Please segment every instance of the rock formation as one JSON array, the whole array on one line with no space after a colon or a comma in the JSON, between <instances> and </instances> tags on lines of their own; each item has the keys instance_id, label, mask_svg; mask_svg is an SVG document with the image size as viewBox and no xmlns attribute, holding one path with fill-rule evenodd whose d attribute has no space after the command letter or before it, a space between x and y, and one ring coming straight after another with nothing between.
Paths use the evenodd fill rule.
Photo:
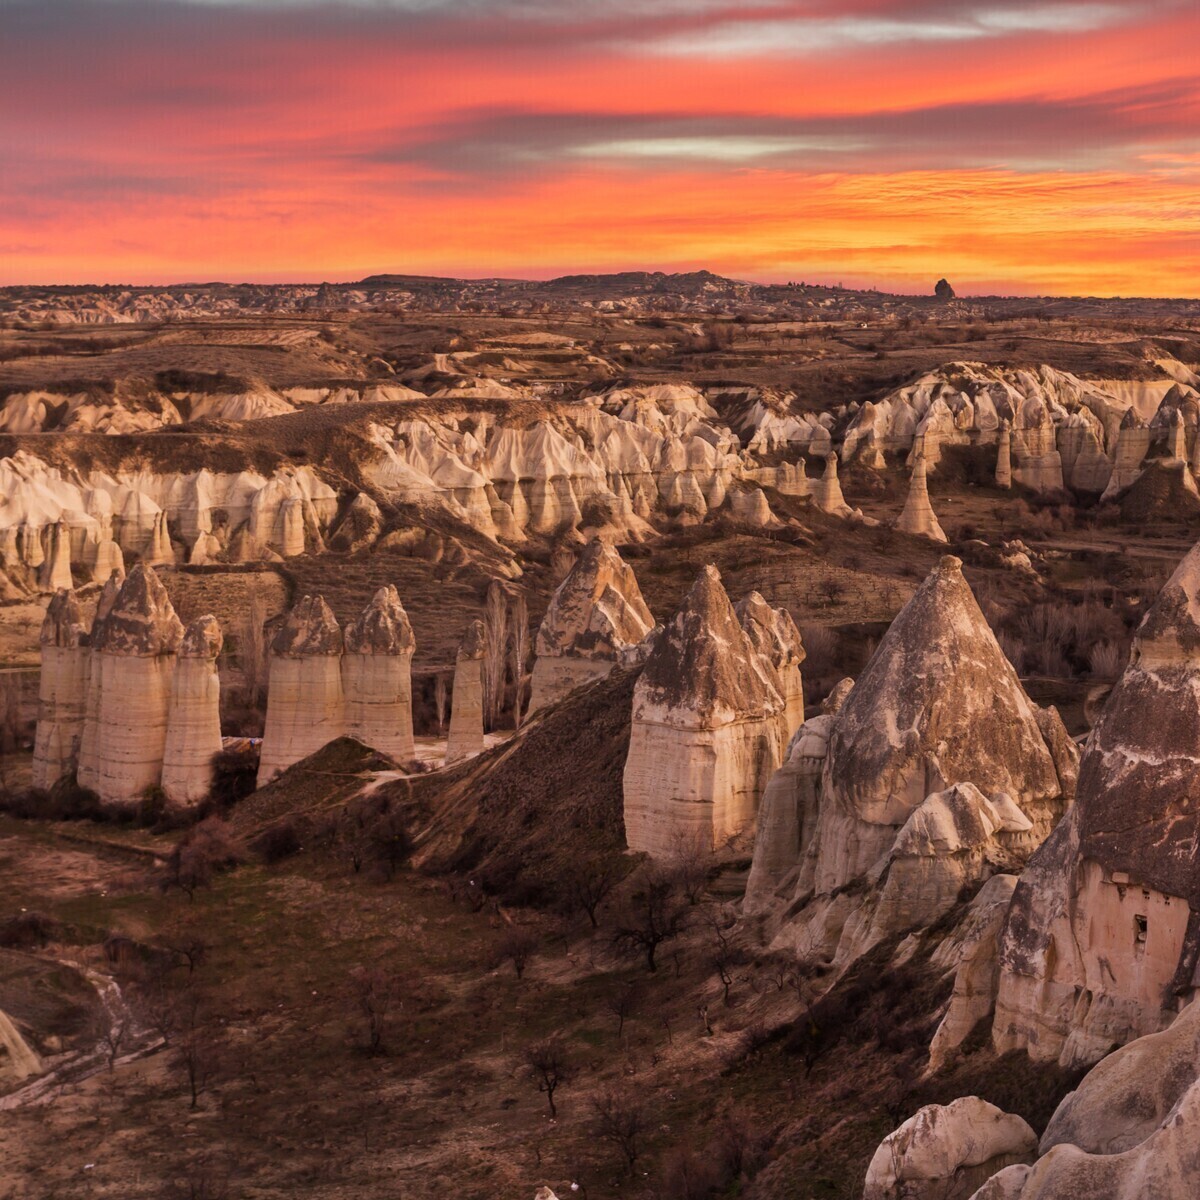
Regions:
<instances>
[{"instance_id":1,"label":"rock formation","mask_svg":"<svg viewBox=\"0 0 1200 1200\"><path fill-rule=\"evenodd\" d=\"M754 827L761 792L781 760L787 736L785 702L776 685L776 677L742 627L714 566L703 569L677 614L656 641L635 688L630 746L624 772L624 813L629 848L657 855L673 855L694 845L707 847Z\"/></svg>"},{"instance_id":2,"label":"rock formation","mask_svg":"<svg viewBox=\"0 0 1200 1200\"><path fill-rule=\"evenodd\" d=\"M828 743L815 804L816 819L804 818L799 859L776 887L777 911L804 902L780 927L777 942L843 966L883 939L933 923L953 907L963 884L977 885L1002 864L1017 869L1053 826L1074 792L1075 750L1055 712L1031 704L978 607L955 558L945 557L893 622L855 687L824 733ZM762 836L755 846L754 903L762 907L766 883L780 878L782 854L771 838Z\"/></svg>"},{"instance_id":3,"label":"rock formation","mask_svg":"<svg viewBox=\"0 0 1200 1200\"><path fill-rule=\"evenodd\" d=\"M0 1089L7 1089L43 1071L43 1065L37 1053L25 1040L7 1013L0 1011Z\"/></svg>"},{"instance_id":4,"label":"rock formation","mask_svg":"<svg viewBox=\"0 0 1200 1200\"><path fill-rule=\"evenodd\" d=\"M531 713L586 682L607 675L618 660L622 651L641 642L654 626L654 620L641 595L634 572L612 547L595 538L583 549L569 573L555 591L536 637L536 658L532 675Z\"/></svg>"},{"instance_id":5,"label":"rock formation","mask_svg":"<svg viewBox=\"0 0 1200 1200\"><path fill-rule=\"evenodd\" d=\"M33 787L49 790L61 779L75 773L85 720L89 650L87 644L88 635L74 591L60 590L50 600L40 634L41 660L37 725L32 770Z\"/></svg>"},{"instance_id":6,"label":"rock formation","mask_svg":"<svg viewBox=\"0 0 1200 1200\"><path fill-rule=\"evenodd\" d=\"M945 278L941 278L936 284L934 294L936 299L943 301L955 300L956 294L953 288Z\"/></svg>"},{"instance_id":7,"label":"rock formation","mask_svg":"<svg viewBox=\"0 0 1200 1200\"><path fill-rule=\"evenodd\" d=\"M997 1171L1013 1164L1032 1163L1037 1150L1037 1135L1021 1117L1004 1112L976 1096L955 1099L948 1105L926 1105L885 1138L870 1161L862 1200L965 1200Z\"/></svg>"},{"instance_id":8,"label":"rock formation","mask_svg":"<svg viewBox=\"0 0 1200 1200\"><path fill-rule=\"evenodd\" d=\"M345 652L341 662L343 692L345 701L345 732L401 763L411 762L415 751L413 734L411 664L415 643L410 623L395 587L388 586L378 590L364 612L346 626L344 634Z\"/></svg>"},{"instance_id":9,"label":"rock formation","mask_svg":"<svg viewBox=\"0 0 1200 1200\"><path fill-rule=\"evenodd\" d=\"M166 591L153 570L140 562L130 571L93 638L99 682L96 733L97 774L95 788L102 805L118 810L140 803L148 790L160 784L165 750L172 674L184 631Z\"/></svg>"},{"instance_id":10,"label":"rock formation","mask_svg":"<svg viewBox=\"0 0 1200 1200\"><path fill-rule=\"evenodd\" d=\"M99 778L99 746L98 741L100 702L102 679L102 665L97 645L106 619L113 607L125 576L114 572L105 582L98 597L96 610L88 637L88 648L86 671L85 716L79 751L77 769L77 782L85 789L96 791Z\"/></svg>"},{"instance_id":11,"label":"rock formation","mask_svg":"<svg viewBox=\"0 0 1200 1200\"><path fill-rule=\"evenodd\" d=\"M973 1200L1150 1200L1193 1200L1200 1177L1200 1004L1191 1003L1165 1031L1141 1037L1104 1058L1060 1104L1041 1139L1038 1160L1031 1166L1011 1166L999 1172L974 1194Z\"/></svg>"},{"instance_id":12,"label":"rock formation","mask_svg":"<svg viewBox=\"0 0 1200 1200\"><path fill-rule=\"evenodd\" d=\"M804 721L804 703L803 684L800 667L806 656L800 633L787 609L771 607L758 592L750 592L736 607L740 622L751 642L773 674L773 682L785 701L784 716L789 739Z\"/></svg>"},{"instance_id":13,"label":"rock formation","mask_svg":"<svg viewBox=\"0 0 1200 1200\"><path fill-rule=\"evenodd\" d=\"M342 631L323 597L304 596L293 608L272 641L267 711L258 779L260 788L285 769L343 734L345 718L340 661L343 645Z\"/></svg>"},{"instance_id":14,"label":"rock formation","mask_svg":"<svg viewBox=\"0 0 1200 1200\"><path fill-rule=\"evenodd\" d=\"M476 620L469 626L458 648L451 701L451 718L447 744L445 763L449 765L481 752L484 747L482 661L486 652L486 632L482 621Z\"/></svg>"},{"instance_id":15,"label":"rock formation","mask_svg":"<svg viewBox=\"0 0 1200 1200\"><path fill-rule=\"evenodd\" d=\"M929 500L925 459L922 455L913 467L906 503L895 526L899 531L916 536L926 537L945 544L948 540L937 519Z\"/></svg>"},{"instance_id":16,"label":"rock formation","mask_svg":"<svg viewBox=\"0 0 1200 1200\"><path fill-rule=\"evenodd\" d=\"M840 485L838 474L837 456L831 453L826 457L824 474L821 478L810 480L810 490L815 506L825 513L836 516L847 516L852 511L844 498Z\"/></svg>"},{"instance_id":17,"label":"rock formation","mask_svg":"<svg viewBox=\"0 0 1200 1200\"><path fill-rule=\"evenodd\" d=\"M161 786L169 805L177 809L190 807L206 798L211 790L214 758L222 749L220 714L220 687L216 663L223 645L223 637L215 616L205 615L196 619L185 629L172 677L166 741L164 749Z\"/></svg>"},{"instance_id":18,"label":"rock formation","mask_svg":"<svg viewBox=\"0 0 1200 1200\"><path fill-rule=\"evenodd\" d=\"M1200 881L1194 865L1200 827L1200 545L1186 556L1139 626L1127 668L1109 698L1081 761L1077 804L1023 871L1001 941L1001 973L993 1042L1002 1051L1024 1046L1034 1058L1072 1064L1093 1062L1113 1046L1164 1028L1196 989L1200 954Z\"/></svg>"}]
</instances>

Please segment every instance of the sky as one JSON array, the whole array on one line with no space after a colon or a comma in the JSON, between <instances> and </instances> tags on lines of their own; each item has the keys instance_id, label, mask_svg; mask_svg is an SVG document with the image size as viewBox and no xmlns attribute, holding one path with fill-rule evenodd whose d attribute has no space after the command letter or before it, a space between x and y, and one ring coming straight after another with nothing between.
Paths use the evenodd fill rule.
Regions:
<instances>
[{"instance_id":1,"label":"sky","mask_svg":"<svg viewBox=\"0 0 1200 1200\"><path fill-rule=\"evenodd\" d=\"M925 293L944 275L963 294L1200 295L1200 0L395 0L0 0L0 283L352 280L374 272L539 277L577 271L709 269L742 279L821 282Z\"/></svg>"}]
</instances>

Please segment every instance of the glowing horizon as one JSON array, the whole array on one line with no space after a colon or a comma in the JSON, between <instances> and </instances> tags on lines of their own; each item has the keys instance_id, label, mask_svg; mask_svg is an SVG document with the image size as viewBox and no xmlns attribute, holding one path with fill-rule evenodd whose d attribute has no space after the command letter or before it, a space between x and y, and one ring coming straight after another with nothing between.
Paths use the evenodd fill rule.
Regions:
<instances>
[{"instance_id":1,"label":"glowing horizon","mask_svg":"<svg viewBox=\"0 0 1200 1200\"><path fill-rule=\"evenodd\" d=\"M700 269L763 282L798 280L925 294L944 275L961 294L1195 296L1200 292L1200 74L1194 62L1200 11L1194 0L726 0L362 0L0 0L0 284L352 281L373 274L540 278L587 272Z\"/></svg>"}]
</instances>

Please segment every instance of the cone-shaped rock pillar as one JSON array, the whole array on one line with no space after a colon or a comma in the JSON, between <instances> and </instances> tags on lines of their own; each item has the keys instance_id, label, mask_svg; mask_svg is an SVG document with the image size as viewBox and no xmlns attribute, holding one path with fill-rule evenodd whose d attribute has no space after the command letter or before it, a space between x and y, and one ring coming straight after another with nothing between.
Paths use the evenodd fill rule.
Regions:
<instances>
[{"instance_id":1,"label":"cone-shaped rock pillar","mask_svg":"<svg viewBox=\"0 0 1200 1200\"><path fill-rule=\"evenodd\" d=\"M835 516L844 516L850 513L850 507L846 502L840 484L838 473L838 460L836 454L831 453L826 457L823 477L810 481L810 490L815 506L822 511Z\"/></svg>"},{"instance_id":2,"label":"cone-shaped rock pillar","mask_svg":"<svg viewBox=\"0 0 1200 1200\"><path fill-rule=\"evenodd\" d=\"M44 559L39 572L39 589L44 592L53 592L72 589L73 585L70 563L71 540L69 528L62 521L47 527L45 535Z\"/></svg>"},{"instance_id":3,"label":"cone-shaped rock pillar","mask_svg":"<svg viewBox=\"0 0 1200 1200\"><path fill-rule=\"evenodd\" d=\"M791 736L804 721L804 701L801 665L806 656L799 630L785 607L774 608L757 592L750 592L736 607L741 624L760 656L773 672L776 688L784 698L787 736Z\"/></svg>"},{"instance_id":4,"label":"cone-shaped rock pillar","mask_svg":"<svg viewBox=\"0 0 1200 1200\"><path fill-rule=\"evenodd\" d=\"M214 758L222 748L220 717L220 690L217 663L223 644L223 637L215 616L205 615L192 622L185 631L173 673L162 776L162 788L169 804L176 808L187 808L205 799L211 790Z\"/></svg>"},{"instance_id":5,"label":"cone-shaped rock pillar","mask_svg":"<svg viewBox=\"0 0 1200 1200\"><path fill-rule=\"evenodd\" d=\"M931 505L928 494L926 464L923 456L918 458L913 468L906 503L896 523L897 530L915 536L923 536L942 543L949 541L940 525Z\"/></svg>"},{"instance_id":6,"label":"cone-shaped rock pillar","mask_svg":"<svg viewBox=\"0 0 1200 1200\"><path fill-rule=\"evenodd\" d=\"M1012 485L1011 450L1011 426L1009 421L1005 420L1000 430L998 439L997 462L995 472L995 481L997 486L1004 489L1009 489Z\"/></svg>"},{"instance_id":7,"label":"cone-shaped rock pillar","mask_svg":"<svg viewBox=\"0 0 1200 1200\"><path fill-rule=\"evenodd\" d=\"M395 587L387 586L379 590L362 614L346 626L344 633L345 652L341 664L347 733L399 762L409 762L415 754L412 711L411 666L415 642L410 624Z\"/></svg>"},{"instance_id":8,"label":"cone-shaped rock pillar","mask_svg":"<svg viewBox=\"0 0 1200 1200\"><path fill-rule=\"evenodd\" d=\"M95 642L100 673L96 740L98 767L95 790L104 806L119 809L140 803L148 789L160 785L165 745L172 674L183 631L165 588L152 569L140 563L129 572L102 624Z\"/></svg>"},{"instance_id":9,"label":"cone-shaped rock pillar","mask_svg":"<svg viewBox=\"0 0 1200 1200\"><path fill-rule=\"evenodd\" d=\"M32 783L35 788L50 789L62 778L76 770L85 717L89 653L86 630L74 591L59 590L50 601L40 634L41 652L38 716L32 771Z\"/></svg>"},{"instance_id":10,"label":"cone-shaped rock pillar","mask_svg":"<svg viewBox=\"0 0 1200 1200\"><path fill-rule=\"evenodd\" d=\"M267 712L257 785L261 787L286 768L318 750L345 732L345 719L340 660L343 647L342 631L323 597L304 596L293 608L272 642Z\"/></svg>"},{"instance_id":11,"label":"cone-shaped rock pillar","mask_svg":"<svg viewBox=\"0 0 1200 1200\"><path fill-rule=\"evenodd\" d=\"M449 765L482 751L484 747L482 666L486 650L486 634L483 622L476 620L468 627L457 653L451 705L451 716L445 762Z\"/></svg>"},{"instance_id":12,"label":"cone-shaped rock pillar","mask_svg":"<svg viewBox=\"0 0 1200 1200\"><path fill-rule=\"evenodd\" d=\"M753 827L761 794L780 761L786 740L785 701L778 688L776 672L763 659L741 625L714 566L703 569L677 614L657 639L635 688L630 747L623 775L625 830L630 848L663 857L714 844Z\"/></svg>"},{"instance_id":13,"label":"cone-shaped rock pillar","mask_svg":"<svg viewBox=\"0 0 1200 1200\"><path fill-rule=\"evenodd\" d=\"M556 700L582 684L609 674L624 649L642 641L654 626L654 620L642 597L635 575L615 549L596 538L586 545L572 568L556 589L537 635L530 713Z\"/></svg>"}]
</instances>

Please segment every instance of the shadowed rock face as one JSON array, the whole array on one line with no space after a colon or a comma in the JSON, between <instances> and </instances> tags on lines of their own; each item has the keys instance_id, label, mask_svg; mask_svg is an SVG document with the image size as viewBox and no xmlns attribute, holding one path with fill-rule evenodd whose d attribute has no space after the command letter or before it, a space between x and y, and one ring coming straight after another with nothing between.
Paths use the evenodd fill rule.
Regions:
<instances>
[{"instance_id":1,"label":"shadowed rock face","mask_svg":"<svg viewBox=\"0 0 1200 1200\"><path fill-rule=\"evenodd\" d=\"M643 599L633 572L614 549L596 538L587 545L554 594L537 635L530 710L535 711L586 682L609 673L624 650L641 642L654 626L653 618Z\"/></svg>"},{"instance_id":2,"label":"shadowed rock face","mask_svg":"<svg viewBox=\"0 0 1200 1200\"><path fill-rule=\"evenodd\" d=\"M660 855L677 853L693 844L709 845L753 827L763 789L782 758L788 734L786 702L774 664L761 654L743 628L713 566L703 569L681 608L656 641L635 688L630 749L624 775L626 834L630 848Z\"/></svg>"},{"instance_id":3,"label":"shadowed rock face","mask_svg":"<svg viewBox=\"0 0 1200 1200\"><path fill-rule=\"evenodd\" d=\"M804 722L803 686L800 667L806 656L799 629L785 607L772 608L758 592L750 592L736 607L740 622L755 649L772 670L776 687L785 700L786 721L789 737Z\"/></svg>"},{"instance_id":4,"label":"shadowed rock face","mask_svg":"<svg viewBox=\"0 0 1200 1200\"><path fill-rule=\"evenodd\" d=\"M1073 1063L1093 1061L1114 1045L1163 1028L1196 986L1200 944L1200 879L1196 855L1200 832L1200 546L1186 556L1139 627L1127 669L1108 700L1081 762L1077 803L1068 818L1032 859L1018 886L1000 946L1002 970L994 1035L998 1048L1026 1047L1034 1057Z\"/></svg>"},{"instance_id":5,"label":"shadowed rock face","mask_svg":"<svg viewBox=\"0 0 1200 1200\"><path fill-rule=\"evenodd\" d=\"M41 655L38 714L32 769L33 786L47 790L76 768L86 712L88 650L86 645L88 636L74 591L59 590L50 600L40 633Z\"/></svg>"},{"instance_id":6,"label":"shadowed rock face","mask_svg":"<svg viewBox=\"0 0 1200 1200\"><path fill-rule=\"evenodd\" d=\"M222 632L216 618L209 613L193 621L185 630L179 651L180 658L209 660L214 662L219 656L224 644Z\"/></svg>"},{"instance_id":7,"label":"shadowed rock face","mask_svg":"<svg viewBox=\"0 0 1200 1200\"><path fill-rule=\"evenodd\" d=\"M484 745L482 663L487 647L486 629L482 621L476 620L468 626L457 652L451 704L451 719L448 734L445 764L449 765L483 751Z\"/></svg>"}]
</instances>

